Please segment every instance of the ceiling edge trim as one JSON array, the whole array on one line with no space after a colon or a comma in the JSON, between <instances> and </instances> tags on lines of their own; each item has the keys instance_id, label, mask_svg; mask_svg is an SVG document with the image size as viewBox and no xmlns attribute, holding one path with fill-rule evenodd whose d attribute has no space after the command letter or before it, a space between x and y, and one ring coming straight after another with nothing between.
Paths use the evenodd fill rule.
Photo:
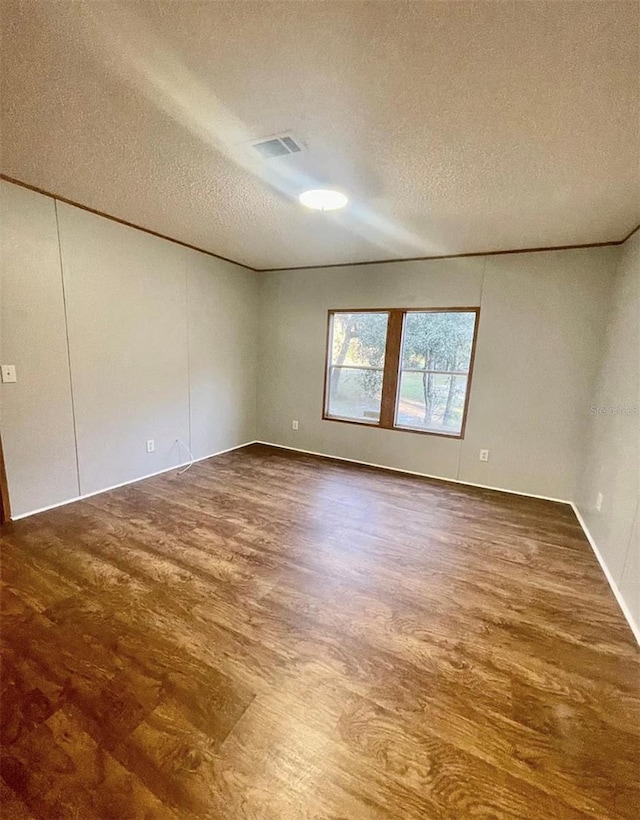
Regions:
<instances>
[{"instance_id":1,"label":"ceiling edge trim","mask_svg":"<svg viewBox=\"0 0 640 820\"><path fill-rule=\"evenodd\" d=\"M41 188L22 181L0 172L0 179L62 202L123 225L171 242L207 255L233 264L256 273L256 269L235 260L180 240L171 237L120 218Z\"/></svg>"},{"instance_id":2,"label":"ceiling edge trim","mask_svg":"<svg viewBox=\"0 0 640 820\"><path fill-rule=\"evenodd\" d=\"M634 234L640 230L640 224L639 224L634 228L624 237L619 244L623 244L631 238Z\"/></svg>"},{"instance_id":3,"label":"ceiling edge trim","mask_svg":"<svg viewBox=\"0 0 640 820\"><path fill-rule=\"evenodd\" d=\"M328 268L348 267L420 261L430 261L442 259L469 258L487 256L557 251L604 247L621 246L640 229L640 223L620 240L556 246L484 251L397 258L338 263L280 267L276 268L255 268L232 259L152 230L120 218L12 177L0 172L0 179L44 195L123 225L129 227L238 266L250 271L259 273L302 270L316 270Z\"/></svg>"},{"instance_id":4,"label":"ceiling edge trim","mask_svg":"<svg viewBox=\"0 0 640 820\"><path fill-rule=\"evenodd\" d=\"M602 242L544 247L534 247L517 249L495 250L426 256L374 260L357 262L335 263L324 265L297 266L281 268L256 269L258 273L270 272L321 269L386 264L393 263L423 261L503 255L558 251L593 248L621 246L640 228L640 224L622 239Z\"/></svg>"}]
</instances>

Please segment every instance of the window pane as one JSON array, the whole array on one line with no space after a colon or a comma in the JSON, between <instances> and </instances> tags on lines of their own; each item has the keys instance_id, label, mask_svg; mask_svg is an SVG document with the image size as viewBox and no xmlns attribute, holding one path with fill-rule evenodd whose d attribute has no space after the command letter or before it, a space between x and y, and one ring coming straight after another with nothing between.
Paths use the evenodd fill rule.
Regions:
<instances>
[{"instance_id":1,"label":"window pane","mask_svg":"<svg viewBox=\"0 0 640 820\"><path fill-rule=\"evenodd\" d=\"M329 375L329 392L328 415L372 423L378 423L380 416L382 381L382 370L331 367Z\"/></svg>"},{"instance_id":2,"label":"window pane","mask_svg":"<svg viewBox=\"0 0 640 820\"><path fill-rule=\"evenodd\" d=\"M449 375L435 373L401 372L396 419L397 426L456 435L461 432L467 376Z\"/></svg>"},{"instance_id":3,"label":"window pane","mask_svg":"<svg viewBox=\"0 0 640 820\"><path fill-rule=\"evenodd\" d=\"M334 313L333 320L332 365L361 365L367 367L382 367L384 362L388 317L388 313Z\"/></svg>"},{"instance_id":4,"label":"window pane","mask_svg":"<svg viewBox=\"0 0 640 820\"><path fill-rule=\"evenodd\" d=\"M423 369L441 371L457 371L468 372L474 332L475 313L471 312L407 312L405 319L403 336L402 369Z\"/></svg>"},{"instance_id":5,"label":"window pane","mask_svg":"<svg viewBox=\"0 0 640 820\"><path fill-rule=\"evenodd\" d=\"M327 414L332 416L378 424L380 413L383 368L386 348L388 313L353 312L333 314L330 340L331 354L327 383Z\"/></svg>"},{"instance_id":6,"label":"window pane","mask_svg":"<svg viewBox=\"0 0 640 820\"><path fill-rule=\"evenodd\" d=\"M461 433L467 384L473 342L476 312L444 311L408 311L404 320L398 398L396 410L396 426L439 433L457 435Z\"/></svg>"}]
</instances>

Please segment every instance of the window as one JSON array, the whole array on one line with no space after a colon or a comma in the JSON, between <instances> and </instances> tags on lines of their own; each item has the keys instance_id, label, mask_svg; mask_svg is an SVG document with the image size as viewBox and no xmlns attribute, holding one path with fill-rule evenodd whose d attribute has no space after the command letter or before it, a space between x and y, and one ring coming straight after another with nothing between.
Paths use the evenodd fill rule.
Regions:
<instances>
[{"instance_id":1,"label":"window","mask_svg":"<svg viewBox=\"0 0 640 820\"><path fill-rule=\"evenodd\" d=\"M327 413L330 417L376 424L380 422L381 398L389 312L334 312L330 326L327 404Z\"/></svg>"},{"instance_id":2,"label":"window","mask_svg":"<svg viewBox=\"0 0 640 820\"><path fill-rule=\"evenodd\" d=\"M461 435L463 424L477 313L466 311L407 311L405 315L403 328L398 396L396 404L395 426L403 428L453 435Z\"/></svg>"},{"instance_id":3,"label":"window","mask_svg":"<svg viewBox=\"0 0 640 820\"><path fill-rule=\"evenodd\" d=\"M461 438L463 436L472 369L479 308L449 308L445 309L400 309L356 311L329 311L329 321L323 419L353 422L391 429L406 430Z\"/></svg>"}]
</instances>

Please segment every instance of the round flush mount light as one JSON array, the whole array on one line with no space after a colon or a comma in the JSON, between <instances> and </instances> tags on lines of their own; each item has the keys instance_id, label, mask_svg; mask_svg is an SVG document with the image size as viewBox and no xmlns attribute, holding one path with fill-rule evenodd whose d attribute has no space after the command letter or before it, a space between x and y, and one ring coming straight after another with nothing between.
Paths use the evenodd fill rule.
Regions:
<instances>
[{"instance_id":1,"label":"round flush mount light","mask_svg":"<svg viewBox=\"0 0 640 820\"><path fill-rule=\"evenodd\" d=\"M330 189L313 189L301 193L298 200L305 206L313 210L326 211L336 210L344 207L348 202L348 197L343 193L339 191Z\"/></svg>"}]
</instances>

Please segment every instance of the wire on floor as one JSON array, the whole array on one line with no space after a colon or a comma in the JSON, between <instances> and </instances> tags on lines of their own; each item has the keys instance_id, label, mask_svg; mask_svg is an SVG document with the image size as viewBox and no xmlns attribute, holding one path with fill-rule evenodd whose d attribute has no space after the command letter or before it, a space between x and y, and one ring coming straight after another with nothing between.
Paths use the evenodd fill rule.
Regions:
<instances>
[{"instance_id":1,"label":"wire on floor","mask_svg":"<svg viewBox=\"0 0 640 820\"><path fill-rule=\"evenodd\" d=\"M180 475L184 473L192 466L194 462L194 458L192 453L189 447L181 440L177 438L176 442L178 445L178 452L180 445L186 450L189 455L190 460L189 463L177 472L177 475Z\"/></svg>"}]
</instances>

